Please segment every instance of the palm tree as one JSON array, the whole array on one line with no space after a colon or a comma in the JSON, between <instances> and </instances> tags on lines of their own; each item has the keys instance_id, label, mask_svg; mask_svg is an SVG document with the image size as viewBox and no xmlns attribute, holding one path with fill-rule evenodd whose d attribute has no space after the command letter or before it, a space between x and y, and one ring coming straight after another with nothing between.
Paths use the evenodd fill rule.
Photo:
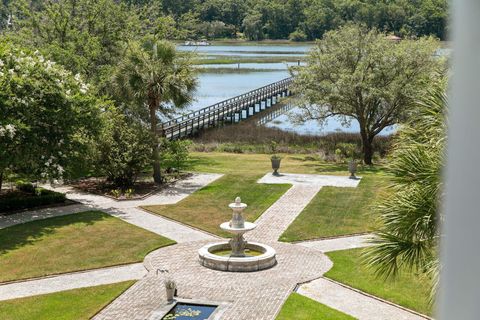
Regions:
<instances>
[{"instance_id":1,"label":"palm tree","mask_svg":"<svg viewBox=\"0 0 480 320\"><path fill-rule=\"evenodd\" d=\"M127 103L132 111L140 106L140 110L133 111L144 115L148 120L155 143L152 148L153 167L154 171L153 178L156 183L162 183L160 160L160 140L158 134L159 115L166 117L170 116L180 109L185 107L192 101L194 92L197 86L197 80L190 54L178 52L172 43L165 41L152 41L141 46L135 43L130 45L126 55L117 68L112 81L115 93L122 101Z\"/></svg>"},{"instance_id":2,"label":"palm tree","mask_svg":"<svg viewBox=\"0 0 480 320\"><path fill-rule=\"evenodd\" d=\"M445 85L439 85L417 103L417 114L412 117L412 121L401 128L389 168L394 174L392 190L378 205L376 209L380 214L382 227L376 232L376 237L372 241L374 245L367 251L366 260L377 272L381 276L395 276L400 269L407 268L423 273L432 278L432 299L437 287L439 266L437 251L440 234L438 226L441 216L439 212L439 204L443 194L441 178L441 172L444 161L444 152L446 141L445 107L446 107Z\"/></svg>"}]
</instances>

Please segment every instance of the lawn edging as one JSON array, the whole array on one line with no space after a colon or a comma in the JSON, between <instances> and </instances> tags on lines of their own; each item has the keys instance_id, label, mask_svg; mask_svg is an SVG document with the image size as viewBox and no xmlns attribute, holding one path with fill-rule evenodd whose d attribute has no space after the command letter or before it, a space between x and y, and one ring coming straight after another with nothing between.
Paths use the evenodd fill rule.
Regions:
<instances>
[{"instance_id":1,"label":"lawn edging","mask_svg":"<svg viewBox=\"0 0 480 320\"><path fill-rule=\"evenodd\" d=\"M172 222L177 223L186 227L203 233L210 236L214 237L218 239L223 239L223 238L215 234L211 233L207 231L194 226L178 220L162 215L163 214L153 212L142 206L140 206L136 208L139 209L149 214L151 214L165 219Z\"/></svg>"},{"instance_id":2,"label":"lawn edging","mask_svg":"<svg viewBox=\"0 0 480 320\"><path fill-rule=\"evenodd\" d=\"M343 287L347 289L351 290L368 297L376 300L390 305L416 315L424 318L428 320L436 320L433 318L428 316L408 308L402 306L395 303L376 296L355 288L340 282L334 280L324 276L321 277L321 278Z\"/></svg>"},{"instance_id":3,"label":"lawn edging","mask_svg":"<svg viewBox=\"0 0 480 320\"><path fill-rule=\"evenodd\" d=\"M106 308L114 301L120 297L122 295L128 290L135 285L138 281L136 281L132 280L132 284L123 290L122 290L120 294L115 297L111 300L106 303L103 307L94 314L92 315L90 319L93 319L99 314ZM123 282L118 282L121 283Z\"/></svg>"},{"instance_id":4,"label":"lawn edging","mask_svg":"<svg viewBox=\"0 0 480 320\"><path fill-rule=\"evenodd\" d=\"M365 232L356 233L341 235L335 236L331 236L315 238L304 240L297 240L289 242L290 241L283 241L279 239L280 242L288 243L293 244L298 244L312 242L327 240L330 240L339 239L351 237L362 236L372 234L372 232Z\"/></svg>"}]
</instances>

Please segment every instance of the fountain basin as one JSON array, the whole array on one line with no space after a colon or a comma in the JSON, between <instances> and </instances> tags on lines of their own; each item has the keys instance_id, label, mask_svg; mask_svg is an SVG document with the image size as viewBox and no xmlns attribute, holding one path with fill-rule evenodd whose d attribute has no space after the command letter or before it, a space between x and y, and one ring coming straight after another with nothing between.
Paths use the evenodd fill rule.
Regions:
<instances>
[{"instance_id":1,"label":"fountain basin","mask_svg":"<svg viewBox=\"0 0 480 320\"><path fill-rule=\"evenodd\" d=\"M229 250L231 249L229 242L223 242L219 243L209 244L199 249L199 261L202 266L215 270L237 272L249 272L267 269L273 267L276 263L276 251L271 247L260 243L250 242L246 244L246 249L247 249L261 253L259 255L242 257L233 257L215 254L215 252L219 252Z\"/></svg>"},{"instance_id":2,"label":"fountain basin","mask_svg":"<svg viewBox=\"0 0 480 320\"><path fill-rule=\"evenodd\" d=\"M242 228L232 227L230 224L230 222L225 222L220 225L220 228L230 233L235 234L243 234L256 228L256 224L248 222L244 222L244 227Z\"/></svg>"}]
</instances>

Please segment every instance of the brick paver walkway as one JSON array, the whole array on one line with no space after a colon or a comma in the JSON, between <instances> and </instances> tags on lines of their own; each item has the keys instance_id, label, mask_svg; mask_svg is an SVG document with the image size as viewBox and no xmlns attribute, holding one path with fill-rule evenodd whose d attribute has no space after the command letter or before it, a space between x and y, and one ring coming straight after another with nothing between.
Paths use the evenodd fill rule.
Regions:
<instances>
[{"instance_id":1,"label":"brick paver walkway","mask_svg":"<svg viewBox=\"0 0 480 320\"><path fill-rule=\"evenodd\" d=\"M222 176L218 174L206 174L202 173L193 175L187 179L178 182L154 195L143 200L129 201L116 201L107 197L80 192L70 187L66 186L59 187L54 189L60 192L65 192L69 199L80 202L81 204L55 208L44 209L32 212L33 211L24 212L7 216L0 216L0 229L17 224L58 216L73 214L90 210L100 210L110 214L127 222L169 238L179 243L184 242L203 240L209 239L213 241L216 237L201 231L193 229L181 224L147 212L137 208L137 206L149 205L153 203L160 205L173 204L178 202L202 187L207 185Z\"/></svg>"},{"instance_id":2,"label":"brick paver walkway","mask_svg":"<svg viewBox=\"0 0 480 320\"><path fill-rule=\"evenodd\" d=\"M322 186L293 185L284 195L260 216L255 223L257 224L257 228L245 235L246 240L252 240L260 242L269 241L276 241L286 229L302 211L318 192Z\"/></svg>"},{"instance_id":3,"label":"brick paver walkway","mask_svg":"<svg viewBox=\"0 0 480 320\"><path fill-rule=\"evenodd\" d=\"M284 175L278 178L268 174L258 181L264 183L288 183L294 185L256 221L258 228L246 235L247 240L261 242L272 246L277 252L277 265L271 269L252 273L238 273L215 271L201 266L198 262L198 249L208 242L189 243L160 249L149 255L144 262L148 268L168 269L178 284L179 297L205 300L230 302L229 306L222 316L222 319L249 320L274 319L284 302L297 284L316 279L331 267L331 261L318 250L306 247L276 242L280 235L305 207L323 186L356 187L359 182L345 177L309 175ZM148 276L141 280L100 313L95 319L107 320L114 319L148 319L156 310L166 303L164 289L161 279L156 278L152 272Z\"/></svg>"},{"instance_id":4,"label":"brick paver walkway","mask_svg":"<svg viewBox=\"0 0 480 320\"><path fill-rule=\"evenodd\" d=\"M287 298L299 283L305 283L299 287L298 292L327 305L363 320L418 320L422 317L320 277L333 265L323 252L367 246L368 235L305 242L294 245L276 242L278 238L323 186L356 187L360 181L344 177L312 175L284 174L278 178L268 174L257 182L262 183L282 183L292 184L291 188L256 221L258 227L248 235L246 239L262 242L271 246L277 251L277 265L270 269L251 273L221 272L202 267L198 262L198 249L215 239L213 236L141 210L135 207L143 205L176 203L201 187L221 176L202 174L180 183L144 201L117 202L105 197L80 193L65 189L69 197L83 203L69 207L40 210L34 214L30 213L0 217L0 228L28 221L93 209L99 209L133 224L176 240L179 244L154 251L145 258L144 263L63 275L12 284L0 285L0 300L8 299L134 279L140 280L93 318L99 320L141 320L153 318L157 310L166 304L163 278L156 275L156 269L168 269L177 284L179 298L223 302L226 306L221 319L250 320L274 319Z\"/></svg>"},{"instance_id":5,"label":"brick paver walkway","mask_svg":"<svg viewBox=\"0 0 480 320\"><path fill-rule=\"evenodd\" d=\"M326 279L321 278L300 286L297 292L301 294L345 313L351 315L360 320L425 320L425 318L413 313L361 293L355 290L350 289Z\"/></svg>"},{"instance_id":6,"label":"brick paver walkway","mask_svg":"<svg viewBox=\"0 0 480 320\"><path fill-rule=\"evenodd\" d=\"M362 235L342 237L312 241L308 241L296 243L298 245L315 249L324 252L344 250L358 248L366 247L372 245L368 242L372 237L372 235Z\"/></svg>"},{"instance_id":7,"label":"brick paver walkway","mask_svg":"<svg viewBox=\"0 0 480 320\"><path fill-rule=\"evenodd\" d=\"M26 281L0 285L0 301L36 295L44 294L73 289L95 286L131 280L137 280L142 278L147 274L147 270L142 263L128 265L71 273L37 279Z\"/></svg>"},{"instance_id":8,"label":"brick paver walkway","mask_svg":"<svg viewBox=\"0 0 480 320\"><path fill-rule=\"evenodd\" d=\"M357 187L360 180L352 180L347 177L319 175L295 174L283 174L279 176L275 176L269 173L260 179L257 183L278 184L292 184L291 188L276 202L268 209L264 212L256 222L257 228L246 235L246 239L258 241L276 241L287 228L303 210L323 186L348 187Z\"/></svg>"},{"instance_id":9,"label":"brick paver walkway","mask_svg":"<svg viewBox=\"0 0 480 320\"><path fill-rule=\"evenodd\" d=\"M277 250L278 264L274 267L264 271L248 273L239 273L215 271L201 266L198 262L198 249L209 242L202 241L163 248L152 253L145 260L145 265L149 268L167 269L178 284L178 294L180 298L188 298L227 302L230 304L221 319L249 320L274 319L285 300L299 282L304 282L318 278L331 267L331 262L321 252L295 245L278 243L266 243ZM154 269L151 273L128 290L94 318L98 320L149 319L151 313L165 304L165 291L161 277L157 278Z\"/></svg>"}]
</instances>

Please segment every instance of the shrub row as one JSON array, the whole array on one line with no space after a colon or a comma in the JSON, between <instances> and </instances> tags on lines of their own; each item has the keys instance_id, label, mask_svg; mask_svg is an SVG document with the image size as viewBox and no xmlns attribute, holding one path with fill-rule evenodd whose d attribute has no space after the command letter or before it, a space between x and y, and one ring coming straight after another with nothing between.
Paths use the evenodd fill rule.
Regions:
<instances>
[{"instance_id":1,"label":"shrub row","mask_svg":"<svg viewBox=\"0 0 480 320\"><path fill-rule=\"evenodd\" d=\"M28 194L16 193L12 196L0 198L0 212L6 212L19 210L31 208L41 206L65 202L66 198L64 194L41 188L35 188L35 192L32 194Z\"/></svg>"}]
</instances>

